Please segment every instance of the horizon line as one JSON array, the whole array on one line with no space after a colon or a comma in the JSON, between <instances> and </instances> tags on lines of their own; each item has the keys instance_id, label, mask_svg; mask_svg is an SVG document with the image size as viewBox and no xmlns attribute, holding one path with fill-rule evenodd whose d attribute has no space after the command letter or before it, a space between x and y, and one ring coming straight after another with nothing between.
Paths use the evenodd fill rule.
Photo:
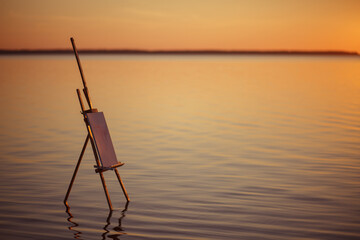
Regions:
<instances>
[{"instance_id":1,"label":"horizon line","mask_svg":"<svg viewBox=\"0 0 360 240\"><path fill-rule=\"evenodd\" d=\"M359 56L359 53L355 51L333 50L224 50L218 49L196 50L157 50L135 49L81 49L77 52L85 54L191 54L223 54L227 55L236 54L253 55L251 54L266 55L344 55ZM0 54L4 55L5 54L66 54L72 54L74 50L70 49L0 49Z\"/></svg>"}]
</instances>

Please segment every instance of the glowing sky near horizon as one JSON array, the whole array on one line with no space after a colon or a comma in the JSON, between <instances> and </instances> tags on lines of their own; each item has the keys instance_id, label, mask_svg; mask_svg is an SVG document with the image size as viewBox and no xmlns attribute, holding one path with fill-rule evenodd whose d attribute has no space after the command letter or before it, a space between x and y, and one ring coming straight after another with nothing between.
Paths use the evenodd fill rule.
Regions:
<instances>
[{"instance_id":1,"label":"glowing sky near horizon","mask_svg":"<svg viewBox=\"0 0 360 240\"><path fill-rule=\"evenodd\" d=\"M80 48L90 48L113 49L113 48L162 50L173 49L272 50L331 50L360 51L360 1L352 0L274 0L270 1L262 0L243 1L237 0L111 0L98 1L94 0L62 1L18 0L10 1L0 0L0 28L1 32L0 49L26 49L69 48L69 37L74 36Z\"/></svg>"}]
</instances>

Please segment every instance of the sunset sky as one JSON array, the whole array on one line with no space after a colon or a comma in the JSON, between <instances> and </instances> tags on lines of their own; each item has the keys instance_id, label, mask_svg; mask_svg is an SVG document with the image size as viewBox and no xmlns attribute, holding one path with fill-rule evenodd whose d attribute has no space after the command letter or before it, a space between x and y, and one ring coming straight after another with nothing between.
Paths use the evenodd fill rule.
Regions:
<instances>
[{"instance_id":1,"label":"sunset sky","mask_svg":"<svg viewBox=\"0 0 360 240\"><path fill-rule=\"evenodd\" d=\"M234 50L340 50L360 52L360 0L254 0L250 1L232 0L79 0L52 0L48 1L34 0L16 0L12 1L0 0L0 28L1 32L0 49L40 49L69 48L69 37L74 36L80 48L95 49L141 49L158 50L211 49Z\"/></svg>"}]
</instances>

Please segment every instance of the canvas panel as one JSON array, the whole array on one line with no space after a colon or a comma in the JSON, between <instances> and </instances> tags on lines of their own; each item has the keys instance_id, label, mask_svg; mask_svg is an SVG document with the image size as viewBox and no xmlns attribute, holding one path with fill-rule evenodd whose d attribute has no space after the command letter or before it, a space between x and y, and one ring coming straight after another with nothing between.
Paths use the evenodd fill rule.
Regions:
<instances>
[{"instance_id":1,"label":"canvas panel","mask_svg":"<svg viewBox=\"0 0 360 240\"><path fill-rule=\"evenodd\" d=\"M95 113L89 113L85 114L87 115L90 126L100 158L101 164L105 167L109 167L113 165L118 163L113 145L107 125L105 119L103 112L97 112Z\"/></svg>"}]
</instances>

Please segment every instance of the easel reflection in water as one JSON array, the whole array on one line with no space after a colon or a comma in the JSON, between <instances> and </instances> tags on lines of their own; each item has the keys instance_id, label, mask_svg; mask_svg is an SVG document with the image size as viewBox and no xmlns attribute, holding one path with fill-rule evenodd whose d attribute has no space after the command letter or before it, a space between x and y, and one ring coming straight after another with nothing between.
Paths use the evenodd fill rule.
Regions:
<instances>
[{"instance_id":1,"label":"easel reflection in water","mask_svg":"<svg viewBox=\"0 0 360 240\"><path fill-rule=\"evenodd\" d=\"M121 214L119 218L118 219L118 225L112 228L116 233L115 234L111 234L111 230L108 229L111 224L111 219L113 215L114 211L110 210L106 219L106 223L102 229L105 231L101 234L102 239L110 238L113 239L118 240L120 236L126 234L125 231L122 226L122 221L128 208L129 202L126 202L124 208L121 212ZM71 224L68 228L69 230L73 232L73 235L75 239L82 239L81 236L83 233L77 229L81 227L81 225L74 221L74 215L70 212L70 208L67 204L66 208L66 212L68 215L67 221Z\"/></svg>"}]
</instances>

